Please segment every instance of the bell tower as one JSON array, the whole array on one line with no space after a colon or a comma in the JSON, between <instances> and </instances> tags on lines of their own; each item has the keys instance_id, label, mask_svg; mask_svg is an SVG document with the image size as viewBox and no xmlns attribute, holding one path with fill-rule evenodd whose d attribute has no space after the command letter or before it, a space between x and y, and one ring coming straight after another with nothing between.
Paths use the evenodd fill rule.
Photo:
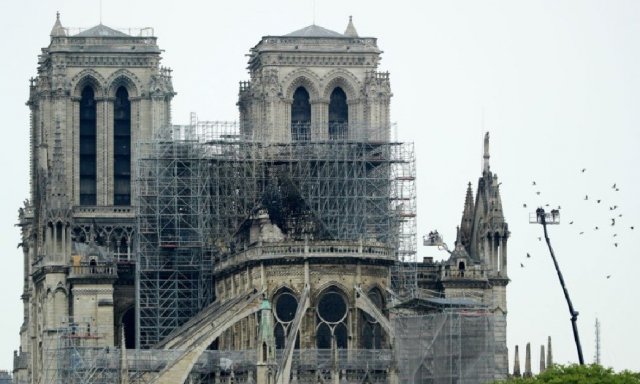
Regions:
<instances>
[{"instance_id":1,"label":"bell tower","mask_svg":"<svg viewBox=\"0 0 640 384\"><path fill-rule=\"evenodd\" d=\"M50 34L50 43L38 56L37 76L31 79L28 106L30 110L30 197L19 212L24 258L24 322L21 328L21 352L16 361L31 360L31 371L19 364L15 376L34 382L48 381L53 373L45 369L55 344L62 329L72 330L76 336L89 335L88 340L107 347L119 343L114 336L126 310L133 302L128 286L134 283L118 278L117 268L121 262L132 264L132 243L135 220L133 208L136 198L133 183L135 179L136 141L148 139L171 121L170 104L174 94L169 70L159 66L161 51L151 28L121 31L100 24L90 29L72 29L63 27L59 13ZM121 300L113 300L116 295L126 296Z\"/></svg>"},{"instance_id":2,"label":"bell tower","mask_svg":"<svg viewBox=\"0 0 640 384\"><path fill-rule=\"evenodd\" d=\"M254 140L269 143L281 143L306 141L344 140L355 141L389 141L389 105L391 94L388 72L377 72L381 51L378 47L376 38L359 36L350 17L349 23L344 34L313 25L282 36L266 36L251 49L249 63L250 81L241 82L239 99L240 119L242 132Z\"/></svg>"}]
</instances>

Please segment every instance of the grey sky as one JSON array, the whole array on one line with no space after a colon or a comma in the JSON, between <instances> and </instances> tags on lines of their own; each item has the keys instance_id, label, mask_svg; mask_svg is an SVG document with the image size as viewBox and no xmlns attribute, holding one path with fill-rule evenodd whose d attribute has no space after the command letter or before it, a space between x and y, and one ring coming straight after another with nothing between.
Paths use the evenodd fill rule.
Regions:
<instances>
[{"instance_id":1,"label":"grey sky","mask_svg":"<svg viewBox=\"0 0 640 384\"><path fill-rule=\"evenodd\" d=\"M637 177L640 154L640 2L631 1L347 1L321 0L315 5L315 24L343 33L350 14L360 35L376 37L383 52L381 69L392 72L392 121L398 122L398 139L415 141L418 173L418 235L437 228L451 247L461 215L467 181L476 185L481 169L482 129L491 131L491 169L499 175L504 209L512 234L509 241L508 346L532 342L535 368L539 347L552 335L555 362L577 361L568 312L544 241L538 241L543 228L528 224L528 215L538 205L561 206L562 225L550 228L551 239L577 310L585 358L592 362L594 351L594 318L599 317L602 324L602 364L640 371L638 324L640 318L639 295L633 284L640 264L640 182ZM245 54L262 36L285 34L313 23L313 1L290 0L219 2L188 0L176 2L104 0L102 21L113 28L153 26L161 48L165 50L163 64L174 69L173 123L187 123L191 111L197 112L201 120L237 120L236 101L239 81L248 79ZM90 27L99 23L99 0L49 1L24 0L17 2L3 1L0 6L0 24L5 35L0 43L4 59L0 81L4 134L0 144L4 187L0 191L0 245L4 275L0 280L4 316L0 317L0 369L12 369L12 351L19 346L18 332L22 319L22 251L15 248L20 239L15 225L18 208L28 195L28 78L35 75L39 50L47 45L57 9L64 27ZM418 258L429 255L442 259L447 254L419 246ZM615 214L616 226L610 225Z\"/></svg>"}]
</instances>

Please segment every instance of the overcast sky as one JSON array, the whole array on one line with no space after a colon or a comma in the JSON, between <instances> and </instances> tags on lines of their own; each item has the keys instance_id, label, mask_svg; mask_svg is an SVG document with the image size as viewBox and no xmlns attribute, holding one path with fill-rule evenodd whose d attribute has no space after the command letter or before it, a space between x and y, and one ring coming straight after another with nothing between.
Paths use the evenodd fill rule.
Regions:
<instances>
[{"instance_id":1,"label":"overcast sky","mask_svg":"<svg viewBox=\"0 0 640 384\"><path fill-rule=\"evenodd\" d=\"M561 206L562 225L550 227L551 239L576 309L585 358L589 362L593 361L596 317L601 321L603 365L640 371L638 320L640 315L637 280L640 263L640 185L637 168L640 162L640 2L636 1L375 1L320 0L315 7L315 24L343 33L350 14L360 36L375 36L383 52L380 70L390 71L393 94L391 111L399 140L415 142L418 180L418 235L437 229L452 247L463 208L466 185L471 180L475 190L481 170L482 131L491 133L491 169L499 175L504 211L512 233L509 241L508 332L509 360L512 365L514 344L533 343L533 366L538 367L539 346L551 335L556 363L577 362L567 307L542 235L542 228L527 221L537 205ZM265 35L282 35L313 23L313 0L230 1L224 2L186 0L172 2L103 0L102 22L112 28L153 27L163 54L163 65L171 67L176 95L173 104L173 123L188 123L190 111L197 112L200 120L237 120L238 81L247 80L246 53ZM100 22L99 0L49 1L2 1L0 19L4 36L0 41L3 60L0 82L4 133L0 145L3 187L0 191L0 242L4 275L0 280L4 316L0 316L0 369L12 369L12 351L19 346L18 332L22 319L22 251L15 246L21 241L16 224L17 209L28 196L28 79L36 74L38 52L49 43L49 34L58 10L64 27L92 27ZM418 245L418 257L444 258L448 254Z\"/></svg>"}]
</instances>

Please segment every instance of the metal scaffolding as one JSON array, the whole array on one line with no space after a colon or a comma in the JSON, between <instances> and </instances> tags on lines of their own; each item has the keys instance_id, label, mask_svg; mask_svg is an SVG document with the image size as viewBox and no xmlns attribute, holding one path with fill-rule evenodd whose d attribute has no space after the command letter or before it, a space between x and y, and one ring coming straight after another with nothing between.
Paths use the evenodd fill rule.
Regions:
<instances>
[{"instance_id":1,"label":"metal scaffolding","mask_svg":"<svg viewBox=\"0 0 640 384\"><path fill-rule=\"evenodd\" d=\"M400 382L409 384L428 383L436 384L445 383L473 384L491 382L496 379L495 355L494 327L493 315L484 308L456 309L426 315L397 317L393 321L396 333L395 349L398 363L398 371Z\"/></svg>"},{"instance_id":2,"label":"metal scaffolding","mask_svg":"<svg viewBox=\"0 0 640 384\"><path fill-rule=\"evenodd\" d=\"M264 144L242 136L236 122L201 122L193 115L189 126L173 126L149 142L139 144L136 187L138 198L138 287L139 341L143 348L151 347L213 300L211 274L213 257L236 251L247 240L238 235L253 213L260 209L266 209L272 222L281 229L287 240L333 240L374 242L396 250L398 262L392 272L392 286L397 292L412 292L416 286L415 268L416 238L415 168L413 145L395 142L353 141L343 139Z\"/></svg>"},{"instance_id":3,"label":"metal scaffolding","mask_svg":"<svg viewBox=\"0 0 640 384\"><path fill-rule=\"evenodd\" d=\"M187 140L160 140L140 145L136 187L139 201L137 216L138 255L136 287L136 299L139 324L136 337L140 346L148 348L167 336L173 330L197 314L201 308L213 301L211 255L207 246L207 237L210 231L211 208L207 165L203 148Z\"/></svg>"}]
</instances>

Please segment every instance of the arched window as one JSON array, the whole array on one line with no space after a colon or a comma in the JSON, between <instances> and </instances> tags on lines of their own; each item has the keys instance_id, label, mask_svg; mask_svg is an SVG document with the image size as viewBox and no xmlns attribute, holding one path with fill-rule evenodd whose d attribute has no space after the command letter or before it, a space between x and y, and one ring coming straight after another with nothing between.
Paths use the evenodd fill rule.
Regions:
<instances>
[{"instance_id":1,"label":"arched window","mask_svg":"<svg viewBox=\"0 0 640 384\"><path fill-rule=\"evenodd\" d=\"M96 104L93 87L87 85L82 91L81 95L79 117L79 151L80 157L79 161L80 191L80 205L96 205L96 195L97 189L96 184L97 180L96 175Z\"/></svg>"},{"instance_id":2,"label":"arched window","mask_svg":"<svg viewBox=\"0 0 640 384\"><path fill-rule=\"evenodd\" d=\"M381 349L382 347L383 337L382 328L376 319L363 311L361 323L362 324L361 333L361 347L365 349ZM372 301L377 308L382 312L384 307L384 301L381 293L376 287L367 293L368 298Z\"/></svg>"},{"instance_id":3,"label":"arched window","mask_svg":"<svg viewBox=\"0 0 640 384\"><path fill-rule=\"evenodd\" d=\"M116 92L114 110L114 205L131 205L131 107L127 90L123 87L119 87Z\"/></svg>"},{"instance_id":4,"label":"arched window","mask_svg":"<svg viewBox=\"0 0 640 384\"><path fill-rule=\"evenodd\" d=\"M318 349L326 349L330 348L334 339L338 348L347 348L348 332L346 327L348 312L348 307L344 296L336 287L331 287L320 296L316 308L316 319L317 323L316 332L316 345Z\"/></svg>"},{"instance_id":5,"label":"arched window","mask_svg":"<svg viewBox=\"0 0 640 384\"><path fill-rule=\"evenodd\" d=\"M291 330L291 324L295 317L296 312L298 308L298 300L288 289L284 289L275 296L274 303L274 315L276 323L274 331L275 339L276 349L285 349L286 339ZM296 338L294 348L299 349L299 335L296 335Z\"/></svg>"},{"instance_id":6,"label":"arched window","mask_svg":"<svg viewBox=\"0 0 640 384\"><path fill-rule=\"evenodd\" d=\"M293 95L293 100L291 108L291 129L292 139L295 141L306 141L310 140L311 112L311 107L309 99L309 94L305 88L301 86L296 89Z\"/></svg>"},{"instance_id":7,"label":"arched window","mask_svg":"<svg viewBox=\"0 0 640 384\"><path fill-rule=\"evenodd\" d=\"M328 129L329 139L346 139L348 136L348 112L347 97L344 91L340 87L336 87L332 92L330 96L329 109L329 125Z\"/></svg>"}]
</instances>

